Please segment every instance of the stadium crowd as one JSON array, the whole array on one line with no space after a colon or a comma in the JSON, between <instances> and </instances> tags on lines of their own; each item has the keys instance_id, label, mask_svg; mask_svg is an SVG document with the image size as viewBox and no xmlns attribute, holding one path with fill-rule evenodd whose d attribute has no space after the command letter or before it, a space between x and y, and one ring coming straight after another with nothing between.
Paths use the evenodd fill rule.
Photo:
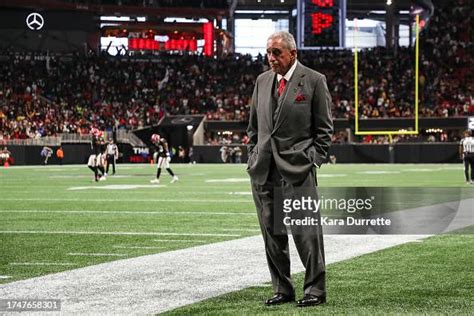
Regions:
<instances>
[{"instance_id":1,"label":"stadium crowd","mask_svg":"<svg viewBox=\"0 0 474 316\"><path fill-rule=\"evenodd\" d=\"M354 134L351 141L349 137L349 132L346 128L345 130L336 130L332 136L332 144L345 144L355 142L369 144L386 144L393 143L416 142L426 142L430 143L435 142L458 142L461 140L464 130L452 129L445 130L435 129L422 132L416 135L394 135L391 140L387 135L373 135L355 136ZM243 145L247 144L249 140L245 132L233 132L228 131L224 132L205 132L205 145Z\"/></svg>"},{"instance_id":2,"label":"stadium crowd","mask_svg":"<svg viewBox=\"0 0 474 316\"><path fill-rule=\"evenodd\" d=\"M208 120L232 120L247 121L249 104L256 76L268 68L264 56L260 55L255 59L237 55L214 59L196 55L181 55L163 54L150 56L146 58L116 57L101 55L50 56L18 53L3 49L0 54L0 139L13 139L36 138L63 133L87 134L92 125L101 129L111 127L133 129L155 124L166 114L205 114ZM474 111L473 87L472 42L469 37L469 6L452 6L447 10L437 10L430 23L421 36L420 91L420 117L444 117L472 115ZM384 48L378 47L360 52L359 77L359 110L362 118L413 117L414 91L413 56L411 48L399 48L395 56ZM333 101L333 117L338 118L354 118L353 57L351 50L325 50L316 52L299 52L299 60L304 64L326 74Z\"/></svg>"}]
</instances>

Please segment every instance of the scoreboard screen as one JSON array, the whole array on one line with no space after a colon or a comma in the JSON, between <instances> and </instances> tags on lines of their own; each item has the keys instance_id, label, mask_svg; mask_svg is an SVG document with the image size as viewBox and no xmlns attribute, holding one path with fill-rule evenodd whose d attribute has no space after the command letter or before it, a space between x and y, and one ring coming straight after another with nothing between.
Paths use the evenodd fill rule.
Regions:
<instances>
[{"instance_id":1,"label":"scoreboard screen","mask_svg":"<svg viewBox=\"0 0 474 316\"><path fill-rule=\"evenodd\" d=\"M346 0L298 0L297 27L298 49L316 49L324 47L344 47L344 32L346 12Z\"/></svg>"}]
</instances>

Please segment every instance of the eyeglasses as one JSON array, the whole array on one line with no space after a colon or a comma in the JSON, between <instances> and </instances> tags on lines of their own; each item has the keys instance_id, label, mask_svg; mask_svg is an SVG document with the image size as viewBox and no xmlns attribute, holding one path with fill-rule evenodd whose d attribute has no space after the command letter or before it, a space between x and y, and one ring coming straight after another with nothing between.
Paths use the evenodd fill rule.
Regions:
<instances>
[{"instance_id":1,"label":"eyeglasses","mask_svg":"<svg viewBox=\"0 0 474 316\"><path fill-rule=\"evenodd\" d=\"M282 53L282 51L280 49L276 48L272 49L267 49L266 51L267 55L272 55L276 57L280 56Z\"/></svg>"}]
</instances>

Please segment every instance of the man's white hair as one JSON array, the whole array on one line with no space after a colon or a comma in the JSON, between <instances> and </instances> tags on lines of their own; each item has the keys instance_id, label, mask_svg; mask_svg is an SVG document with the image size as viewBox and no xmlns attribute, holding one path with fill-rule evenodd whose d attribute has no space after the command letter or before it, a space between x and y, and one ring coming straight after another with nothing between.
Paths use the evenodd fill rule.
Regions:
<instances>
[{"instance_id":1,"label":"man's white hair","mask_svg":"<svg viewBox=\"0 0 474 316\"><path fill-rule=\"evenodd\" d=\"M286 31L279 31L270 35L267 40L278 39L278 38L282 39L284 43L289 50L296 50L296 43L294 38L292 34Z\"/></svg>"}]
</instances>

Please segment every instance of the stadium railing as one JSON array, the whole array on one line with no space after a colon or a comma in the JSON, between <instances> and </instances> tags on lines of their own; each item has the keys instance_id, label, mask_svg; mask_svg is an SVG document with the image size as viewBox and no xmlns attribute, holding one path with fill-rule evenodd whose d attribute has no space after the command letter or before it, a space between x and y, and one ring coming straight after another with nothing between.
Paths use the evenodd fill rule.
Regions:
<instances>
[{"instance_id":1,"label":"stadium railing","mask_svg":"<svg viewBox=\"0 0 474 316\"><path fill-rule=\"evenodd\" d=\"M116 141L120 143L128 143L135 147L146 147L146 145L140 138L136 136L133 132L122 129L118 129L116 133Z\"/></svg>"},{"instance_id":2,"label":"stadium railing","mask_svg":"<svg viewBox=\"0 0 474 316\"><path fill-rule=\"evenodd\" d=\"M50 136L46 137L37 138L23 139L19 139L3 140L2 143L6 145L10 145L31 146L60 146L62 141L61 136Z\"/></svg>"}]
</instances>

